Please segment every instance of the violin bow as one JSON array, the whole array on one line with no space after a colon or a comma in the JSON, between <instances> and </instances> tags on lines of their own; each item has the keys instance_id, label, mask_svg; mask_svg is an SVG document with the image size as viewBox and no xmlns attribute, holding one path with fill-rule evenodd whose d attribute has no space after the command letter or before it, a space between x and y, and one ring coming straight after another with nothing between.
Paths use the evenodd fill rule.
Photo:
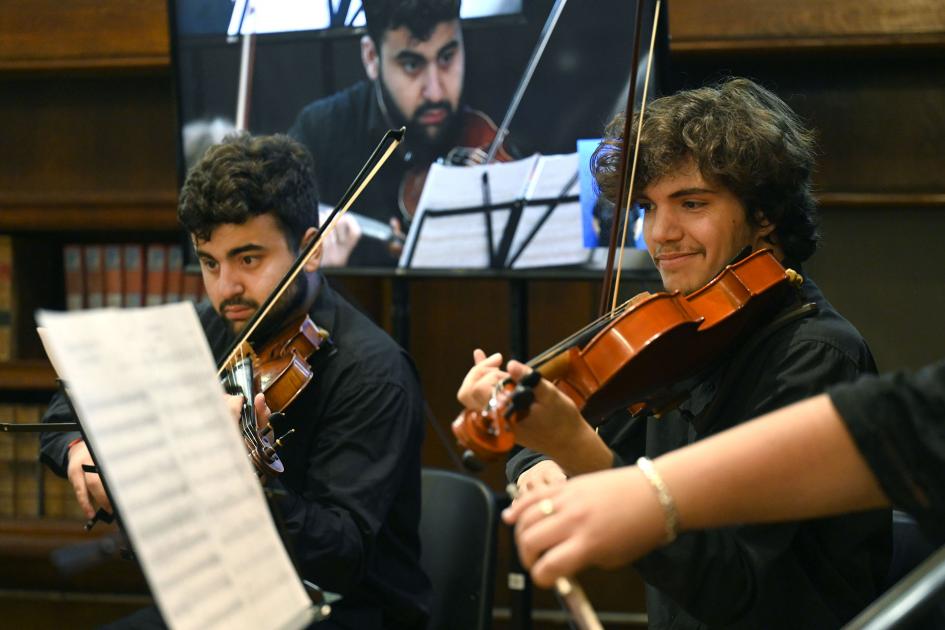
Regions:
<instances>
[{"instance_id":1,"label":"violin bow","mask_svg":"<svg viewBox=\"0 0 945 630\"><path fill-rule=\"evenodd\" d=\"M624 127L622 137L622 150L619 170L621 174L617 203L612 224L599 314L616 311L622 267L622 263L630 214L643 120L646 104L662 1L658 0L654 3L654 14L646 67L644 75L644 84L634 146L632 161L628 159L630 141L631 125L635 103L637 70L639 63L639 48L644 0L637 0L633 52ZM618 232L621 232L616 274L614 272L614 260L617 247Z\"/></svg>"},{"instance_id":2,"label":"violin bow","mask_svg":"<svg viewBox=\"0 0 945 630\"><path fill-rule=\"evenodd\" d=\"M489 149L484 164L492 163L508 132L508 128L518 108L522 98L543 53L558 20L568 0L556 0L543 27L542 32L515 92L501 124L497 130Z\"/></svg>"},{"instance_id":3,"label":"violin bow","mask_svg":"<svg viewBox=\"0 0 945 630\"><path fill-rule=\"evenodd\" d=\"M243 345L251 336L298 275L328 235L334 230L341 218L350 208L386 161L401 143L405 134L405 128L397 130L388 130L385 134L320 229L317 237L305 247L296 260L257 311L251 318L229 349L218 367L218 376L222 374L227 367L240 351Z\"/></svg>"}]
</instances>

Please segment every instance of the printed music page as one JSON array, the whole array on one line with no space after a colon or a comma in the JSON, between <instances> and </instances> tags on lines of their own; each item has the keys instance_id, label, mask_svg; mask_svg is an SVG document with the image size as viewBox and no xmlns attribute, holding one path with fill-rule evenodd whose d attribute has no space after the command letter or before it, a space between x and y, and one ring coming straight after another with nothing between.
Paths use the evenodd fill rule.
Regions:
<instances>
[{"instance_id":1,"label":"printed music page","mask_svg":"<svg viewBox=\"0 0 945 630\"><path fill-rule=\"evenodd\" d=\"M589 257L589 250L584 246L581 208L578 199L546 205L526 205L512 242L508 264L512 268L527 268L585 263ZM525 194L525 200L554 199L565 197L577 197L579 190L578 172L579 164L577 153L543 156L538 161Z\"/></svg>"},{"instance_id":2,"label":"printed music page","mask_svg":"<svg viewBox=\"0 0 945 630\"><path fill-rule=\"evenodd\" d=\"M184 303L141 309L117 309L37 314L48 354L68 390L115 507L167 625L174 629L237 628L304 628L312 613L309 599L279 537L236 424L224 402L213 359L191 303Z\"/></svg>"},{"instance_id":3,"label":"printed music page","mask_svg":"<svg viewBox=\"0 0 945 630\"><path fill-rule=\"evenodd\" d=\"M423 268L458 268L481 269L489 267L489 244L486 213L476 207L494 204L511 204L523 197L539 156L535 155L529 158L511 162L469 166L431 165L407 238L399 263L400 267ZM505 208L491 211L493 249L497 248L509 217L510 210ZM483 174L488 176L488 195L484 195ZM469 211L450 212L463 207Z\"/></svg>"}]
</instances>

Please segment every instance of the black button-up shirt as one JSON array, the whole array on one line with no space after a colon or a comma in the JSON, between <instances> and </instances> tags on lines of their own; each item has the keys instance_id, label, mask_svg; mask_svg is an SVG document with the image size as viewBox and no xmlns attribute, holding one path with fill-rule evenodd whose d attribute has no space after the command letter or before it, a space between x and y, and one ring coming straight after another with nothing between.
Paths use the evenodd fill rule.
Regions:
<instances>
[{"instance_id":1,"label":"black button-up shirt","mask_svg":"<svg viewBox=\"0 0 945 630\"><path fill-rule=\"evenodd\" d=\"M736 527L682 534L674 543L644 557L635 565L647 584L647 605L650 628L837 628L863 608L877 595L889 565L891 549L891 515L887 509L861 514L786 524ZM656 457L773 410L824 391L828 385L854 379L860 374L875 372L875 365L866 343L852 325L838 314L809 279L801 286L801 302L817 304L817 313L794 321L773 332L736 363L737 352L691 389L689 398L676 409L657 418L613 418L599 429L601 436L614 451L615 466L631 464L640 456ZM508 474L513 480L539 458L525 450L509 461ZM730 365L732 382L719 401L712 403ZM784 310L797 306L793 300Z\"/></svg>"},{"instance_id":2,"label":"black button-up shirt","mask_svg":"<svg viewBox=\"0 0 945 630\"><path fill-rule=\"evenodd\" d=\"M309 104L301 112L287 133L307 147L313 157L320 200L330 204L337 204L388 128L379 107L373 84L366 79L337 93ZM390 157L352 207L352 211L387 224L391 218L398 218L406 229L406 218L400 213L399 196L400 186L410 167L402 150ZM349 258L349 265L391 266L396 263L384 244L377 240L361 239Z\"/></svg>"}]
</instances>

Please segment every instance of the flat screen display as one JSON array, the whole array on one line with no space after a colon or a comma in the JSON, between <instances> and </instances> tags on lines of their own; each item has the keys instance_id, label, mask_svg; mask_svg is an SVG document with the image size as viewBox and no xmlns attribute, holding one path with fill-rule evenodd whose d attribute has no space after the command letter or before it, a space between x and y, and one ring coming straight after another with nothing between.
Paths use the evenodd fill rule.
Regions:
<instances>
[{"instance_id":1,"label":"flat screen display","mask_svg":"<svg viewBox=\"0 0 945 630\"><path fill-rule=\"evenodd\" d=\"M172 46L179 107L181 182L187 168L210 143L236 127L241 68L247 69L242 52L245 33L255 32L255 44L244 105L248 113L246 129L253 134L286 133L296 122L305 106L366 82L366 68L363 62L364 13L359 0L200 0L170 0ZM625 108L631 64L636 3L625 0L572 0L564 6L509 125L507 143L516 159L534 155L574 154L578 139L599 137L614 113ZM465 66L461 89L461 107L475 109L498 124L506 117L552 9L558 4L553 0L466 0L461 7L461 27ZM394 217L406 233L411 218L400 209L358 208L353 208L376 224L365 223L364 238L368 241ZM663 14L650 89L651 95L659 95L667 77L665 19ZM396 266L398 258L394 253L387 259L354 256L352 264ZM335 163L343 148L337 145L338 155L326 149L313 156L316 164ZM645 0L643 33L652 21L652 0ZM332 206L335 202L324 183L320 182L322 202ZM353 179L354 172L337 179ZM642 72L644 54L637 72ZM579 222L575 232L584 231Z\"/></svg>"}]
</instances>

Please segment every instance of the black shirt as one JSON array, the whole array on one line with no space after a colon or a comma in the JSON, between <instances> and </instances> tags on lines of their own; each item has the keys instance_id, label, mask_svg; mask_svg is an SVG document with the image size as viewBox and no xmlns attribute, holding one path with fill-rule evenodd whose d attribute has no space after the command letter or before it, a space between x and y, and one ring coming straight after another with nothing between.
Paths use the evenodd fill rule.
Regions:
<instances>
[{"instance_id":1,"label":"black shirt","mask_svg":"<svg viewBox=\"0 0 945 630\"><path fill-rule=\"evenodd\" d=\"M321 290L310 312L311 320L331 333L335 351L313 354L314 379L287 409L285 421L275 427L277 435L296 429L279 452L286 471L268 486L287 491L277 502L289 539L288 544L303 576L323 588L342 594L345 598L333 607L332 624L348 628L424 628L429 608L430 584L419 565L420 451L423 436L422 395L413 364L402 348L336 293L322 279ZM233 339L225 323L206 302L197 309L214 356L219 361ZM67 446L78 434L42 434L42 458L62 475L67 464ZM70 414L65 400L57 394L44 417L44 421L62 421Z\"/></svg>"},{"instance_id":2,"label":"black shirt","mask_svg":"<svg viewBox=\"0 0 945 630\"><path fill-rule=\"evenodd\" d=\"M307 147L313 157L320 200L332 205L339 201L389 127L380 110L373 82L363 80L337 93L311 103L300 112L288 133ZM350 210L386 223L394 216L400 220L405 230L408 222L401 212L398 197L401 183L410 167L405 151L399 151L390 157ZM385 244L375 240L362 238L349 259L349 265L392 265L397 262L388 252Z\"/></svg>"},{"instance_id":3,"label":"black shirt","mask_svg":"<svg viewBox=\"0 0 945 630\"><path fill-rule=\"evenodd\" d=\"M830 388L829 394L863 456L892 503L916 517L924 532L939 543L945 542L945 360L912 373L900 372L879 377L867 376L852 384L844 384Z\"/></svg>"},{"instance_id":4,"label":"black shirt","mask_svg":"<svg viewBox=\"0 0 945 630\"><path fill-rule=\"evenodd\" d=\"M650 628L835 628L851 618L878 594L891 554L891 515L886 509L872 512L800 523L729 528L682 534L674 543L639 560L636 566L647 584L647 605ZM742 355L736 354L711 372L691 390L689 399L676 409L657 418L612 419L600 428L601 436L614 452L614 466L631 464L640 456L656 457L773 410L823 391L825 387L875 370L874 361L861 335L833 309L816 286L808 279L800 290L802 302L817 304L817 312L779 328ZM524 451L509 461L508 474L513 480L537 460L536 454ZM710 407L727 373L733 388Z\"/></svg>"}]
</instances>

